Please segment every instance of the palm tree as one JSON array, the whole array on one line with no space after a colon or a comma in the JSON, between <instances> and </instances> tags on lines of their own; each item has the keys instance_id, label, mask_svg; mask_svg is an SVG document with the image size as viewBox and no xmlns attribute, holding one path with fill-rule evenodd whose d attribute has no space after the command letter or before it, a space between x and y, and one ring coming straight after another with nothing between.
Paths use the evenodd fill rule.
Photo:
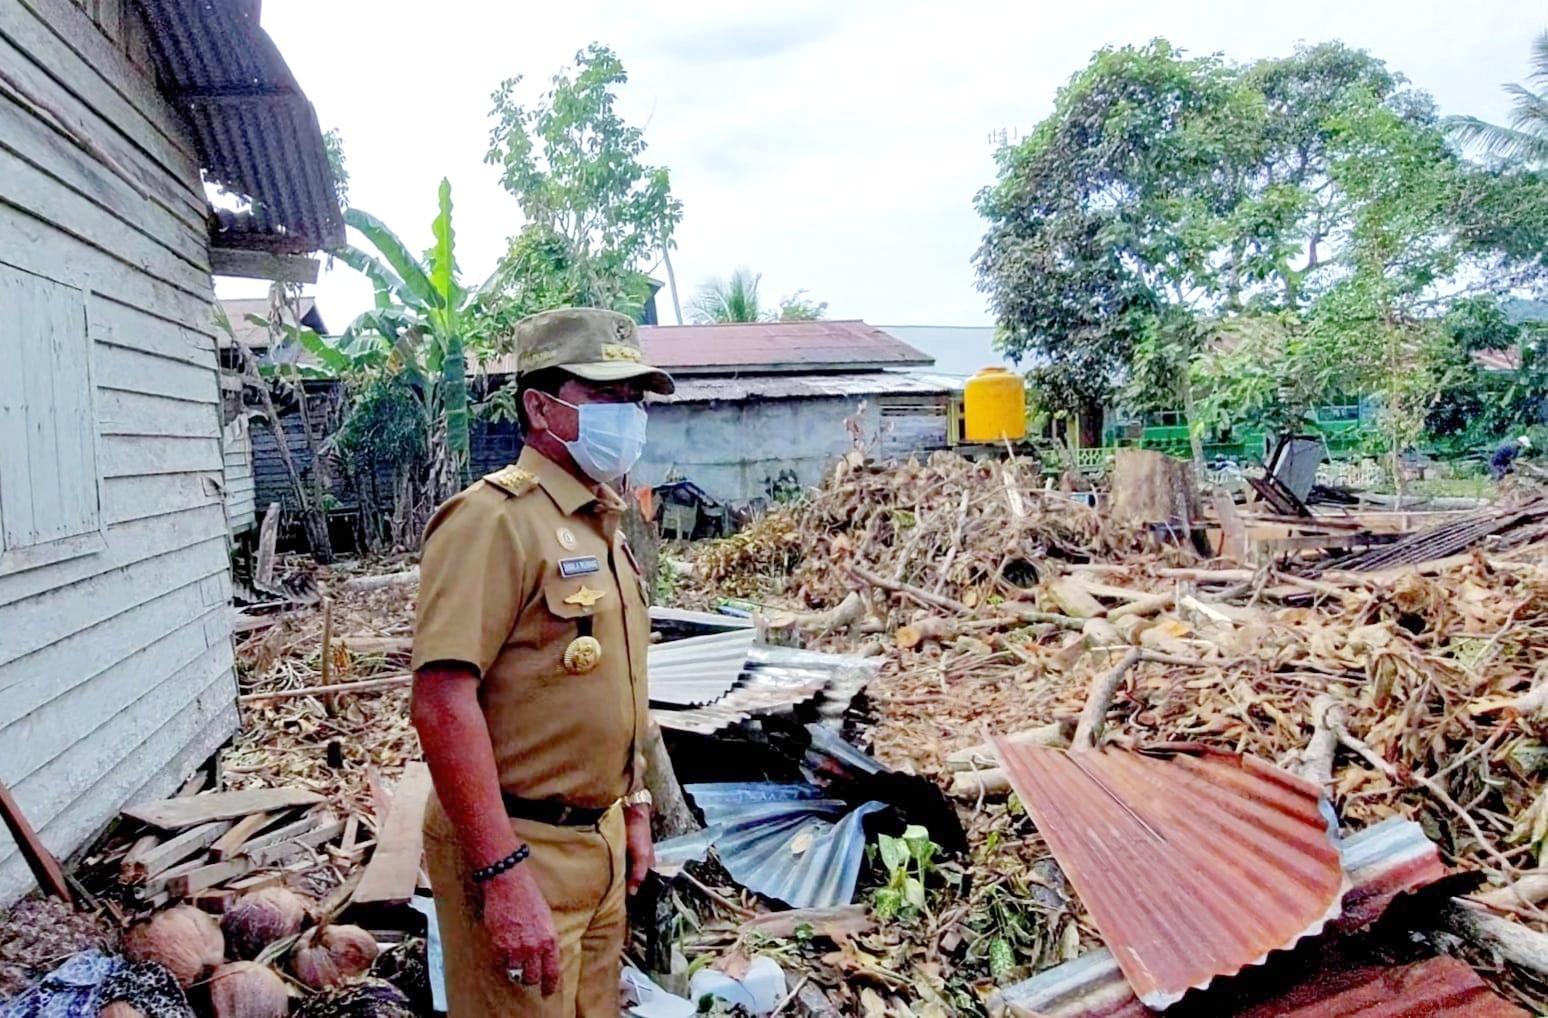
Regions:
<instances>
[{"instance_id":1,"label":"palm tree","mask_svg":"<svg viewBox=\"0 0 1548 1018\"><path fill-rule=\"evenodd\" d=\"M1472 147L1482 154L1508 163L1533 167L1548 167L1548 30L1535 40L1527 84L1516 83L1503 86L1513 100L1509 126L1492 125L1476 117L1448 117L1445 125L1451 137L1464 146Z\"/></svg>"},{"instance_id":2,"label":"palm tree","mask_svg":"<svg viewBox=\"0 0 1548 1018\"><path fill-rule=\"evenodd\" d=\"M761 276L745 267L738 267L727 280L716 276L701 286L690 304L690 317L695 324L717 324L763 322L772 320L774 315L760 307L758 292Z\"/></svg>"}]
</instances>

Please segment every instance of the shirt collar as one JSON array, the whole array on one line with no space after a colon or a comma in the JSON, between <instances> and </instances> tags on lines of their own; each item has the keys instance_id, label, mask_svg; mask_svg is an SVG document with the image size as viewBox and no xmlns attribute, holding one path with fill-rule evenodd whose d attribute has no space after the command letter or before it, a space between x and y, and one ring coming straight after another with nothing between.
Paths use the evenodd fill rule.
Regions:
<instances>
[{"instance_id":1,"label":"shirt collar","mask_svg":"<svg viewBox=\"0 0 1548 1018\"><path fill-rule=\"evenodd\" d=\"M573 515L589 505L597 504L606 512L621 513L625 507L620 497L607 485L589 486L530 445L525 445L516 464L535 476L541 486L565 515Z\"/></svg>"}]
</instances>

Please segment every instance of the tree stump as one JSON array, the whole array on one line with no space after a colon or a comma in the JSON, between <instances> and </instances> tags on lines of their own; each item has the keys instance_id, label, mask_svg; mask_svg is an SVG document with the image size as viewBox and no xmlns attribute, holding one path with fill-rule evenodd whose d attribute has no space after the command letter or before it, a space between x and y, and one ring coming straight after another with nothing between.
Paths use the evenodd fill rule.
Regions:
<instances>
[{"instance_id":1,"label":"tree stump","mask_svg":"<svg viewBox=\"0 0 1548 1018\"><path fill-rule=\"evenodd\" d=\"M1111 476L1111 494L1109 513L1117 522L1138 525L1177 523L1187 533L1191 533L1191 522L1199 517L1199 493L1191 462L1172 458L1154 450L1120 449L1116 454Z\"/></svg>"}]
</instances>

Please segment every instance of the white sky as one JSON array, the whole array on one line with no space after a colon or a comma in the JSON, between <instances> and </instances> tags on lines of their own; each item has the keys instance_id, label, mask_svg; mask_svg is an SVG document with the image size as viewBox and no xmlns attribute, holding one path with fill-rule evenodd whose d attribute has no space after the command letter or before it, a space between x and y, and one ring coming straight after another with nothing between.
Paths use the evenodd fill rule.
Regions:
<instances>
[{"instance_id":1,"label":"white sky","mask_svg":"<svg viewBox=\"0 0 1548 1018\"><path fill-rule=\"evenodd\" d=\"M338 127L344 136L353 204L382 218L417 250L429 246L437 182L451 178L462 275L472 284L486 277L520 222L518 209L485 163L492 92L503 78L520 74L529 100L586 44L597 40L618 52L630 75L619 105L629 122L645 126L648 163L670 167L674 193L686 206L673 261L684 302L699 282L743 263L764 274L762 293L769 302L800 287L830 304L829 315L883 324L990 325L970 262L983 232L973 196L994 177L990 131L1028 129L1049 113L1055 91L1103 45L1139 44L1159 34L1194 53L1219 52L1236 61L1288 54L1297 41L1339 40L1369 50L1438 98L1442 110L1502 119L1509 103L1498 86L1525 78L1531 40L1548 25L1542 0L1301 0L1289 4L1236 0L1020 0L949 3L924 0L791 0L734 3L678 0L666 5L587 0L551 3L462 0L264 0L263 21L318 111L324 129ZM338 264L316 286L321 312L333 332L370 304L370 289L360 277ZM260 295L263 283L222 280L223 297ZM670 323L671 301L664 291L657 305Z\"/></svg>"}]
</instances>

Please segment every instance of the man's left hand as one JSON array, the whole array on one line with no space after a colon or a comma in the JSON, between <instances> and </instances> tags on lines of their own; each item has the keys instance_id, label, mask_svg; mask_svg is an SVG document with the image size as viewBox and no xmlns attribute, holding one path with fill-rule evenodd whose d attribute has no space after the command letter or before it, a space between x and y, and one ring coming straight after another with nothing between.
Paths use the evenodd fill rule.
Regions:
<instances>
[{"instance_id":1,"label":"man's left hand","mask_svg":"<svg viewBox=\"0 0 1548 1018\"><path fill-rule=\"evenodd\" d=\"M627 891L630 896L634 895L642 885L655 860L651 828L651 808L647 805L625 807L626 839L628 866Z\"/></svg>"}]
</instances>

